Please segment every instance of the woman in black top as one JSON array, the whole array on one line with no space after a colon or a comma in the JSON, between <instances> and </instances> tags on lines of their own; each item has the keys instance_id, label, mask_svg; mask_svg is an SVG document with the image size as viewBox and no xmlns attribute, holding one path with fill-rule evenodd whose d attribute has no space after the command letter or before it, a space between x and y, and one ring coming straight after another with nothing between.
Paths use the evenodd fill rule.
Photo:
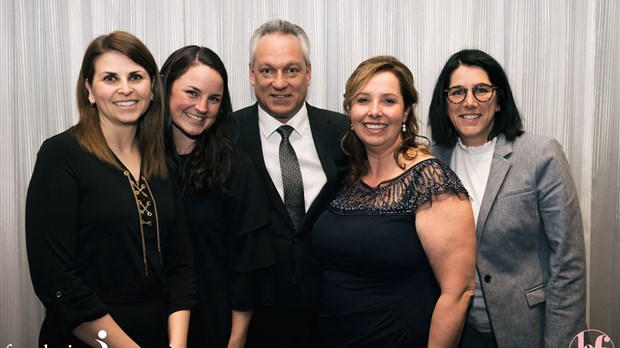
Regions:
<instances>
[{"instance_id":1,"label":"woman in black top","mask_svg":"<svg viewBox=\"0 0 620 348\"><path fill-rule=\"evenodd\" d=\"M195 302L191 257L180 197L167 172L161 134L163 122L163 105L159 72L153 56L139 39L125 32L115 32L96 38L86 49L77 85L77 98L80 117L78 124L66 131L45 141L40 150L29 187L26 208L26 240L33 288L47 309L38 344L53 347L100 347L102 342L113 347L174 347L185 345L190 309Z\"/></svg>"},{"instance_id":2,"label":"woman in black top","mask_svg":"<svg viewBox=\"0 0 620 348\"><path fill-rule=\"evenodd\" d=\"M268 221L267 202L249 156L234 147L229 139L229 115L232 111L226 70L218 55L206 47L186 46L173 53L162 66L166 105L165 147L169 161L179 175L194 258L199 303L192 312L188 343L189 347L243 347L254 304L270 302L266 279L275 260L267 227Z\"/></svg>"}]
</instances>

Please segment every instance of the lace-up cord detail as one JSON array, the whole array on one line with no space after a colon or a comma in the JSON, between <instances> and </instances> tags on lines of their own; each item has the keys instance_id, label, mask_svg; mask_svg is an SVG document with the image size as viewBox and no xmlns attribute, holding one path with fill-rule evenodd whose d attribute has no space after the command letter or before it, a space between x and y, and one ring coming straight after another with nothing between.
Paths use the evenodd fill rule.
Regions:
<instances>
[{"instance_id":1,"label":"lace-up cord detail","mask_svg":"<svg viewBox=\"0 0 620 348\"><path fill-rule=\"evenodd\" d=\"M144 229L144 225L151 226L155 223L157 244L157 250L160 262L163 263L161 249L160 231L159 226L158 212L156 202L147 180L143 175L141 178L142 184L139 184L133 180L129 171L124 171L124 174L127 178L133 192L139 216L140 235L141 239L143 259L145 275L148 279L148 268L146 244ZM153 212L150 209L152 204ZM148 191L148 196L145 191Z\"/></svg>"}]
</instances>

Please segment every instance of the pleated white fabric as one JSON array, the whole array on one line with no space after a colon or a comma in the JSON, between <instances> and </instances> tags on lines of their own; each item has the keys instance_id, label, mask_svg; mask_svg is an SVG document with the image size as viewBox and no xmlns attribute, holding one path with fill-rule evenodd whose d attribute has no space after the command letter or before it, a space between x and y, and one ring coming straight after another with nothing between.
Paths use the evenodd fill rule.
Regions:
<instances>
[{"instance_id":1,"label":"pleated white fabric","mask_svg":"<svg viewBox=\"0 0 620 348\"><path fill-rule=\"evenodd\" d=\"M311 39L312 81L308 101L315 106L342 111L342 94L347 77L362 60L378 54L394 55L408 65L413 72L421 100L417 110L425 135L429 100L438 74L449 55L463 48L479 48L493 55L507 71L528 132L553 136L564 146L579 193L585 226L589 268L589 324L620 342L620 191L620 58L620 3L616 0L451 0L439 1L409 0L252 0L2 0L0 6L0 172L0 346L34 347L44 312L31 287L24 242L24 210L27 187L38 149L44 139L64 130L76 122L75 85L84 49L95 36L117 30L129 31L144 40L161 65L171 52L187 43L208 46L220 54L228 69L233 105L236 110L255 101L248 77L248 42L255 28L270 18L283 18L302 25Z\"/></svg>"}]
</instances>

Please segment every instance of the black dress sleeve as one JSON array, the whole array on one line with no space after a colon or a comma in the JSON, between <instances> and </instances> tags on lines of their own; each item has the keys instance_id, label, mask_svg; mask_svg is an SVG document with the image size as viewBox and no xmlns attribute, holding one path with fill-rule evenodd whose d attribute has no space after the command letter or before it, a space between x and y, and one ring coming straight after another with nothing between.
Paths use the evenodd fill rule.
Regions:
<instances>
[{"instance_id":1,"label":"black dress sleeve","mask_svg":"<svg viewBox=\"0 0 620 348\"><path fill-rule=\"evenodd\" d=\"M230 248L231 294L232 309L239 311L251 310L256 304L269 304L273 302L273 266L276 260L272 242L272 234L269 222L269 206L261 183L252 161L246 153L237 147L235 162L227 183L227 204L228 220L231 224Z\"/></svg>"},{"instance_id":2,"label":"black dress sleeve","mask_svg":"<svg viewBox=\"0 0 620 348\"><path fill-rule=\"evenodd\" d=\"M413 211L426 204L432 204L432 201L442 194L455 195L463 199L468 197L468 193L456 173L444 163L434 157L420 162L415 165L413 169L413 186L416 192L413 196L415 200L413 207Z\"/></svg>"},{"instance_id":3,"label":"black dress sleeve","mask_svg":"<svg viewBox=\"0 0 620 348\"><path fill-rule=\"evenodd\" d=\"M65 133L46 140L40 148L28 190L26 204L26 242L31 278L35 292L46 308L48 312L63 321L69 331L84 322L97 319L108 313L106 306L76 273L76 250L81 245L76 245L80 195L79 188L80 177L79 164L86 154L79 146L74 138Z\"/></svg>"},{"instance_id":4,"label":"black dress sleeve","mask_svg":"<svg viewBox=\"0 0 620 348\"><path fill-rule=\"evenodd\" d=\"M173 192L175 212L175 221L173 230L169 232L165 249L165 260L166 286L168 293L168 314L178 311L192 308L197 303L197 296L194 278L193 261L181 195L180 189L178 188L176 175L174 171L169 170L170 174L169 182Z\"/></svg>"}]
</instances>

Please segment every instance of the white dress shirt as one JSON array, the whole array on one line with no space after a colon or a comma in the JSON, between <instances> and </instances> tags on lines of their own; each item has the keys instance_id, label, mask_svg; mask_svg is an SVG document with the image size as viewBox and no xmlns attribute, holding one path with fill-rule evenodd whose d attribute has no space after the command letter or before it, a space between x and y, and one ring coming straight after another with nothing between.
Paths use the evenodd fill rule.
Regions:
<instances>
[{"instance_id":1,"label":"white dress shirt","mask_svg":"<svg viewBox=\"0 0 620 348\"><path fill-rule=\"evenodd\" d=\"M327 181L327 179L322 167L314 142L308 117L307 109L304 102L303 106L286 124L294 129L289 138L289 140L294 149L298 159L300 167L304 190L305 210L306 212ZM279 158L279 147L281 140L280 134L276 130L284 124L271 116L259 106L258 119L261 136L261 144L266 168L283 201L284 199L282 177Z\"/></svg>"}]
</instances>

